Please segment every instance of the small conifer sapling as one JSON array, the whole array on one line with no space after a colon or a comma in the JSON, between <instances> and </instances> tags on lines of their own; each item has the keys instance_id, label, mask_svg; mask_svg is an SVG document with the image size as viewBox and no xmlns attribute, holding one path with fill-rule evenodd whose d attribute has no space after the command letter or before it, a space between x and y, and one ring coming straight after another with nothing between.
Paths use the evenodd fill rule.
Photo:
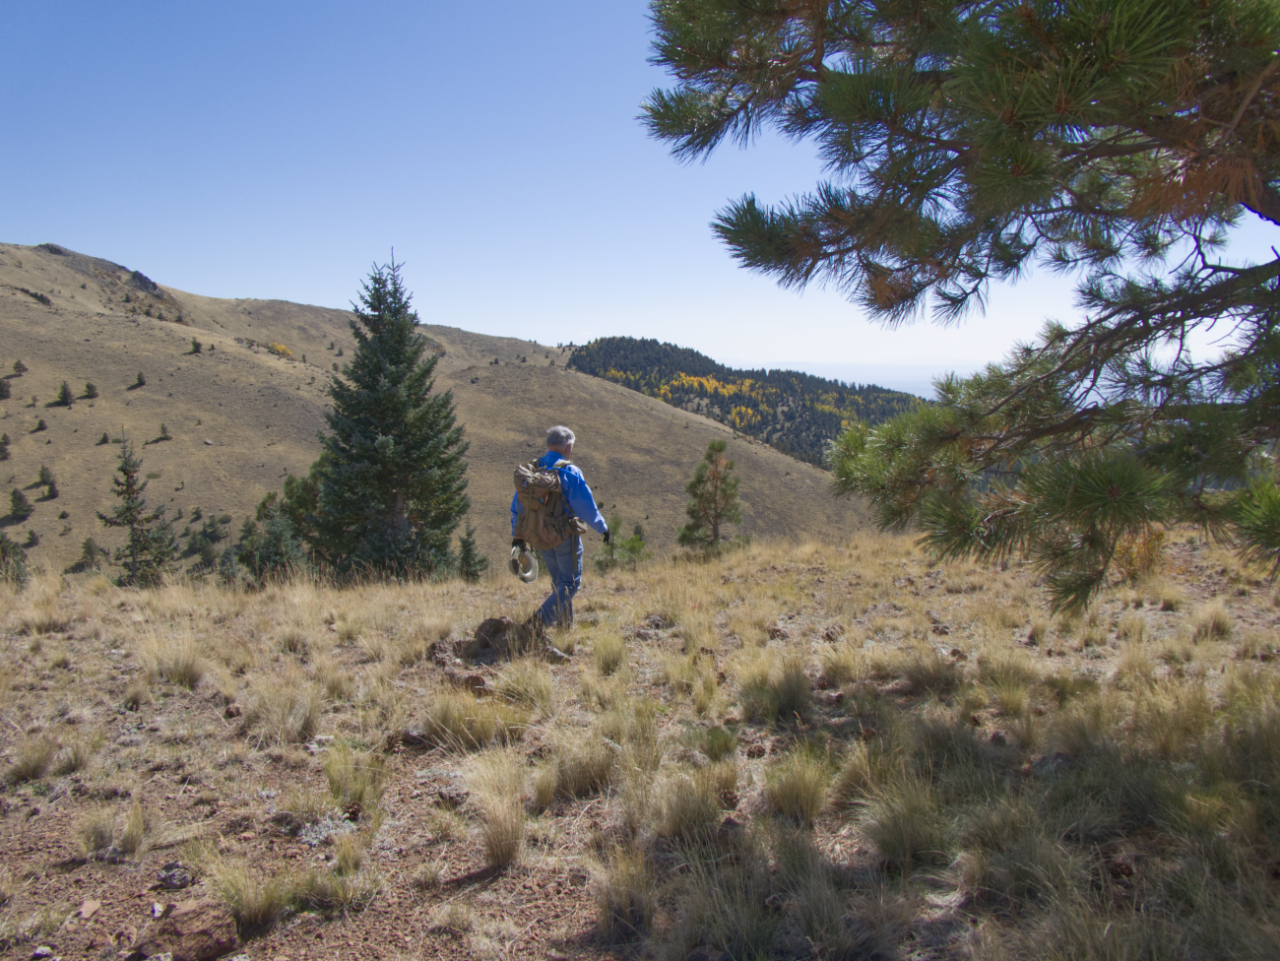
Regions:
<instances>
[{"instance_id":1,"label":"small conifer sapling","mask_svg":"<svg viewBox=\"0 0 1280 961\"><path fill-rule=\"evenodd\" d=\"M12 369L15 376L21 376L27 372L28 368L21 360L15 360Z\"/></svg>"},{"instance_id":2,"label":"small conifer sapling","mask_svg":"<svg viewBox=\"0 0 1280 961\"><path fill-rule=\"evenodd\" d=\"M146 379L143 373L139 372L137 376L136 380L133 386L136 388L144 387L146 383Z\"/></svg>"},{"instance_id":3,"label":"small conifer sapling","mask_svg":"<svg viewBox=\"0 0 1280 961\"><path fill-rule=\"evenodd\" d=\"M725 456L727 443L718 439L710 442L701 463L696 468L694 477L684 487L691 499L685 510L691 522L678 530L677 540L683 546L716 551L724 537L722 526L727 523L741 523L741 511L738 497L739 479L734 473L734 462Z\"/></svg>"},{"instance_id":4,"label":"small conifer sapling","mask_svg":"<svg viewBox=\"0 0 1280 961\"><path fill-rule=\"evenodd\" d=\"M480 554L475 541L475 529L473 525L468 523L462 536L459 541L458 564L458 571L461 578L468 583L477 583L484 572L490 566L488 557Z\"/></svg>"},{"instance_id":5,"label":"small conifer sapling","mask_svg":"<svg viewBox=\"0 0 1280 961\"><path fill-rule=\"evenodd\" d=\"M10 516L17 522L25 521L33 513L34 508L29 500L21 490L16 488L11 491L10 506Z\"/></svg>"},{"instance_id":6,"label":"small conifer sapling","mask_svg":"<svg viewBox=\"0 0 1280 961\"><path fill-rule=\"evenodd\" d=\"M11 398L11 388L7 379L0 379L0 400L6 400Z\"/></svg>"},{"instance_id":7,"label":"small conifer sapling","mask_svg":"<svg viewBox=\"0 0 1280 961\"><path fill-rule=\"evenodd\" d=\"M159 583L166 568L176 552L177 545L169 523L165 518L166 508L162 506L153 511L148 511L144 494L148 481L139 479L142 462L135 454L132 445L122 441L117 471L118 477L113 478L113 492L120 502L107 514L97 512L98 519L107 527L126 529L128 537L126 542L115 551L114 561L123 567L119 582L121 586L149 587Z\"/></svg>"},{"instance_id":8,"label":"small conifer sapling","mask_svg":"<svg viewBox=\"0 0 1280 961\"><path fill-rule=\"evenodd\" d=\"M74 395L67 381L63 381L59 389L57 401L58 404L65 407L71 407L74 400Z\"/></svg>"},{"instance_id":9,"label":"small conifer sapling","mask_svg":"<svg viewBox=\"0 0 1280 961\"><path fill-rule=\"evenodd\" d=\"M84 390L84 395L85 399L94 399L98 397L99 393L96 385L91 382L86 382Z\"/></svg>"}]
</instances>

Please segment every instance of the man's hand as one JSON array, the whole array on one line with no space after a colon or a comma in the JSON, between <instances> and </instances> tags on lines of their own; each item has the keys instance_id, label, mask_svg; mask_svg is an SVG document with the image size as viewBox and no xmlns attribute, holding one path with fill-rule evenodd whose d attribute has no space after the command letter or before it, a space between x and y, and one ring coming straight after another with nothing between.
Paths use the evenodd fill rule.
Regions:
<instances>
[{"instance_id":1,"label":"man's hand","mask_svg":"<svg viewBox=\"0 0 1280 961\"><path fill-rule=\"evenodd\" d=\"M603 541L605 544L609 544L611 540L611 532L608 530L606 530L603 535Z\"/></svg>"},{"instance_id":2,"label":"man's hand","mask_svg":"<svg viewBox=\"0 0 1280 961\"><path fill-rule=\"evenodd\" d=\"M517 538L512 538L512 548L518 548L522 551L526 549L526 544L524 540Z\"/></svg>"}]
</instances>

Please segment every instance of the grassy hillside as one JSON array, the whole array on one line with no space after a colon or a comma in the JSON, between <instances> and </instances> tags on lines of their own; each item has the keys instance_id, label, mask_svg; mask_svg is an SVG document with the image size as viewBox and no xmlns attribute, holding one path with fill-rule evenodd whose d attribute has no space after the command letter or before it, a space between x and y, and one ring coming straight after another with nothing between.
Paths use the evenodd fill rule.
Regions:
<instances>
[{"instance_id":1,"label":"grassy hillside","mask_svg":"<svg viewBox=\"0 0 1280 961\"><path fill-rule=\"evenodd\" d=\"M810 464L821 464L826 445L854 421L876 423L913 408L922 401L912 395L872 385L849 384L791 370L735 370L693 350L648 339L609 336L574 349L568 363L570 367L626 386L679 408L703 414Z\"/></svg>"},{"instance_id":2,"label":"grassy hillside","mask_svg":"<svg viewBox=\"0 0 1280 961\"><path fill-rule=\"evenodd\" d=\"M38 502L29 522L0 521L11 538L24 542L33 530L40 543L28 552L33 561L59 571L74 561L86 536L106 546L115 542L93 515L112 506L110 484L118 449L99 440L127 436L135 442L151 477L148 498L188 517L197 506L207 516L230 516L232 533L267 492L278 488L285 473L304 474L319 452L327 378L352 350L346 312L278 301L213 299L169 288L133 270L55 246L0 246L0 373L7 374L13 396L0 404L0 432L11 436L10 458L0 463L0 510L6 510L10 489L31 486L44 465L54 473L60 493L56 500ZM575 456L608 512L619 512L628 528L642 521L657 552L671 552L685 502L682 487L710 438L727 437L743 478L744 531L759 536L825 537L863 524L858 505L831 499L824 474L760 444L733 438L730 428L605 381L564 369L567 352L524 341L473 334L447 326L423 326L423 333L443 350L436 388L452 390L470 442L470 491L480 547L497 563L506 556L511 468L541 451L542 432L553 423L568 423L580 436ZM69 408L54 403L64 380L78 398ZM95 400L82 397L88 381L99 390ZM15 360L28 368L20 377L11 373ZM430 303L418 302L419 313L430 319ZM192 353L193 337L202 343L201 353ZM162 423L172 439L160 440ZM146 386L133 388L141 372Z\"/></svg>"},{"instance_id":3,"label":"grassy hillside","mask_svg":"<svg viewBox=\"0 0 1280 961\"><path fill-rule=\"evenodd\" d=\"M0 585L0 957L100 958L175 950L184 922L153 922L151 905L199 901L203 928L228 933L227 957L404 961L411 959L710 959L1007 961L1015 958L1269 961L1280 955L1277 907L1280 824L1280 617L1273 585L1188 531L1176 531L1152 579L1112 585L1085 618L1051 618L1033 571L1021 565L938 564L903 538L860 533L837 544L758 544L708 564L649 563L630 575L588 578L575 628L554 638L572 662L552 665L534 656L460 662L482 617L524 614L533 589L510 579L337 590L303 579L251 595L206 584L124 592L98 579L38 578L19 594ZM152 887L163 870L177 891Z\"/></svg>"}]
</instances>

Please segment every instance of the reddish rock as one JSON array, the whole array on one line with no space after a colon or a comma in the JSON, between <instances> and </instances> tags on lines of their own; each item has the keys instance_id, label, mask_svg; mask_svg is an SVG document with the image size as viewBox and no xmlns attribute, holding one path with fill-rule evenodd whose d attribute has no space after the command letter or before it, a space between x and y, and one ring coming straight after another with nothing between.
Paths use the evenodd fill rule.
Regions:
<instances>
[{"instance_id":1,"label":"reddish rock","mask_svg":"<svg viewBox=\"0 0 1280 961\"><path fill-rule=\"evenodd\" d=\"M238 944L234 919L228 910L221 906L207 901L188 901L173 906L162 919L146 926L130 947L131 955L143 958L166 953L171 954L174 961L210 961L232 952Z\"/></svg>"}]
</instances>

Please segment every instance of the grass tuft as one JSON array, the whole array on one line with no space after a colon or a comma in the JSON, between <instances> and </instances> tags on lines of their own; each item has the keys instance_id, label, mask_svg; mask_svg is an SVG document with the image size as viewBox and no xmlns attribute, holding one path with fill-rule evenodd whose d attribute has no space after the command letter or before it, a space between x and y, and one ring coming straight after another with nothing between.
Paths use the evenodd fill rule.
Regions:
<instances>
[{"instance_id":1,"label":"grass tuft","mask_svg":"<svg viewBox=\"0 0 1280 961\"><path fill-rule=\"evenodd\" d=\"M372 810L380 803L385 789L386 763L384 757L372 753L355 751L343 744L336 744L326 755L322 767L328 781L330 795L343 811L349 814Z\"/></svg>"},{"instance_id":2,"label":"grass tuft","mask_svg":"<svg viewBox=\"0 0 1280 961\"><path fill-rule=\"evenodd\" d=\"M1197 642L1223 640L1231 636L1234 629L1234 622L1220 600L1209 603L1201 608L1192 616L1193 639Z\"/></svg>"},{"instance_id":3,"label":"grass tuft","mask_svg":"<svg viewBox=\"0 0 1280 961\"><path fill-rule=\"evenodd\" d=\"M739 673L739 697L744 715L749 719L759 719L771 722L786 722L805 715L811 700L811 686L800 659L793 656L780 657L773 649L765 648L741 666Z\"/></svg>"},{"instance_id":4,"label":"grass tuft","mask_svg":"<svg viewBox=\"0 0 1280 961\"><path fill-rule=\"evenodd\" d=\"M6 780L13 784L38 780L48 772L58 749L57 742L47 737L27 738L17 746L15 757L6 771Z\"/></svg>"},{"instance_id":5,"label":"grass tuft","mask_svg":"<svg viewBox=\"0 0 1280 961\"><path fill-rule=\"evenodd\" d=\"M805 826L811 826L823 807L830 779L830 772L825 760L806 750L797 750L767 768L764 796L769 810L773 813L796 821Z\"/></svg>"},{"instance_id":6,"label":"grass tuft","mask_svg":"<svg viewBox=\"0 0 1280 961\"><path fill-rule=\"evenodd\" d=\"M476 797L481 814L481 837L487 863L493 867L504 868L517 862L522 855L525 829L524 780L525 772L521 757L516 751L507 748L494 750L477 757L474 771L470 779L470 786Z\"/></svg>"},{"instance_id":7,"label":"grass tuft","mask_svg":"<svg viewBox=\"0 0 1280 961\"><path fill-rule=\"evenodd\" d=\"M509 743L520 738L529 720L528 714L515 706L499 701L479 699L467 692L453 691L441 691L432 697L420 726L422 737L430 742L459 751L469 751L481 749L495 743Z\"/></svg>"},{"instance_id":8,"label":"grass tuft","mask_svg":"<svg viewBox=\"0 0 1280 961\"><path fill-rule=\"evenodd\" d=\"M248 725L259 732L261 738L269 743L278 744L300 743L311 739L318 732L323 700L320 688L294 669L282 675L267 675L254 678L250 685L244 716Z\"/></svg>"},{"instance_id":9,"label":"grass tuft","mask_svg":"<svg viewBox=\"0 0 1280 961\"><path fill-rule=\"evenodd\" d=\"M603 633L595 638L592 649L592 656L597 670L601 676L608 677L615 673L625 662L627 649L625 639L616 633Z\"/></svg>"}]
</instances>

